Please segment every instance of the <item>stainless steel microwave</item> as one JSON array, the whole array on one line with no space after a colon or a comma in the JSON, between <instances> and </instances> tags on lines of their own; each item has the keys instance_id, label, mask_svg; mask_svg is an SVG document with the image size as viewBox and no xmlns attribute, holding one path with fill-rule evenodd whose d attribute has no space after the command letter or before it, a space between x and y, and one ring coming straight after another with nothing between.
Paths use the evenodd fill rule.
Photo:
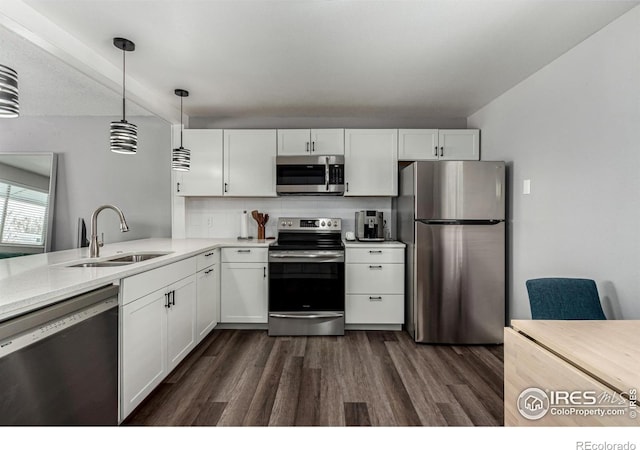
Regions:
<instances>
[{"instance_id":1,"label":"stainless steel microwave","mask_svg":"<svg viewBox=\"0 0 640 450\"><path fill-rule=\"evenodd\" d=\"M344 195L344 156L277 156L276 161L276 191L278 195Z\"/></svg>"}]
</instances>

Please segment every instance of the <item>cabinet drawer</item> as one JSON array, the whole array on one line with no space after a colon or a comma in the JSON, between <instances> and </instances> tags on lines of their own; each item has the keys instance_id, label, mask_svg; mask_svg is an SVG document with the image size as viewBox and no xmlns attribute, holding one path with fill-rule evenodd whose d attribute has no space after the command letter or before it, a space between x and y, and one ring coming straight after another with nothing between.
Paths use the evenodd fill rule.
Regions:
<instances>
[{"instance_id":1,"label":"cabinet drawer","mask_svg":"<svg viewBox=\"0 0 640 450\"><path fill-rule=\"evenodd\" d=\"M162 288L182 279L194 274L196 271L196 258L193 257L129 277L123 279L121 283L122 300L124 305L145 295Z\"/></svg>"},{"instance_id":2,"label":"cabinet drawer","mask_svg":"<svg viewBox=\"0 0 640 450\"><path fill-rule=\"evenodd\" d=\"M404 323L404 295L373 295L347 295L345 302L345 323L350 324L400 324Z\"/></svg>"},{"instance_id":3,"label":"cabinet drawer","mask_svg":"<svg viewBox=\"0 0 640 450\"><path fill-rule=\"evenodd\" d=\"M346 251L345 259L347 263L404 263L404 248L347 248Z\"/></svg>"},{"instance_id":4,"label":"cabinet drawer","mask_svg":"<svg viewBox=\"0 0 640 450\"><path fill-rule=\"evenodd\" d=\"M351 294L404 294L404 264L346 264L346 293Z\"/></svg>"},{"instance_id":5,"label":"cabinet drawer","mask_svg":"<svg viewBox=\"0 0 640 450\"><path fill-rule=\"evenodd\" d=\"M220 253L219 249L212 249L207 251L196 256L196 260L197 272L216 263L220 262Z\"/></svg>"},{"instance_id":6,"label":"cabinet drawer","mask_svg":"<svg viewBox=\"0 0 640 450\"><path fill-rule=\"evenodd\" d=\"M221 255L222 262L255 262L266 263L268 260L268 249L264 247L240 247L234 248L223 248Z\"/></svg>"}]
</instances>

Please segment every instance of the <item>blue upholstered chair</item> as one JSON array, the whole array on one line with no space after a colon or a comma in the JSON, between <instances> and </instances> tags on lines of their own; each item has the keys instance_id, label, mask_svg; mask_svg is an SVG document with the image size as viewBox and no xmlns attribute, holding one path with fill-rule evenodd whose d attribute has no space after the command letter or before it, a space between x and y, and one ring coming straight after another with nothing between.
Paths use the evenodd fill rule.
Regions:
<instances>
[{"instance_id":1,"label":"blue upholstered chair","mask_svg":"<svg viewBox=\"0 0 640 450\"><path fill-rule=\"evenodd\" d=\"M600 301L596 285L594 281L590 279L564 278L540 278L525 281L529 297L532 316L533 319L560 320L606 320Z\"/></svg>"}]
</instances>

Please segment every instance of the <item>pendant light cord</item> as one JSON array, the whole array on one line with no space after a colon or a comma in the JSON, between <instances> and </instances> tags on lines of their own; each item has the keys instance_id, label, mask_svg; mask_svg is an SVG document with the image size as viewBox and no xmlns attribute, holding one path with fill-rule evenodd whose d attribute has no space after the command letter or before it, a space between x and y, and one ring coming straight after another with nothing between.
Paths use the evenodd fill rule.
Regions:
<instances>
[{"instance_id":1,"label":"pendant light cord","mask_svg":"<svg viewBox=\"0 0 640 450\"><path fill-rule=\"evenodd\" d=\"M183 146L183 98L181 95L181 106L180 113L181 119L181 124L180 143L180 148L184 147Z\"/></svg>"},{"instance_id":2,"label":"pendant light cord","mask_svg":"<svg viewBox=\"0 0 640 450\"><path fill-rule=\"evenodd\" d=\"M123 88L123 97L122 101L123 103L122 105L123 117L122 121L124 122L126 121L125 116L125 79L126 65L125 52L124 48L122 52L123 56L123 84L122 82Z\"/></svg>"}]
</instances>

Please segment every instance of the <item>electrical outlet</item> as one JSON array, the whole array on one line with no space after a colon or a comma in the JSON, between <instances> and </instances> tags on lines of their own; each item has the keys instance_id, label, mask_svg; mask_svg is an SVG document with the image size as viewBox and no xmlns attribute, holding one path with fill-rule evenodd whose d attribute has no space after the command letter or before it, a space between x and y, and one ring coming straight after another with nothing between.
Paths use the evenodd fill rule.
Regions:
<instances>
[{"instance_id":1,"label":"electrical outlet","mask_svg":"<svg viewBox=\"0 0 640 450\"><path fill-rule=\"evenodd\" d=\"M207 216L207 225L209 228L213 227L213 219L210 215L208 218Z\"/></svg>"},{"instance_id":2,"label":"electrical outlet","mask_svg":"<svg viewBox=\"0 0 640 450\"><path fill-rule=\"evenodd\" d=\"M531 192L531 180L529 179L525 179L523 182L523 195L529 195Z\"/></svg>"}]
</instances>

